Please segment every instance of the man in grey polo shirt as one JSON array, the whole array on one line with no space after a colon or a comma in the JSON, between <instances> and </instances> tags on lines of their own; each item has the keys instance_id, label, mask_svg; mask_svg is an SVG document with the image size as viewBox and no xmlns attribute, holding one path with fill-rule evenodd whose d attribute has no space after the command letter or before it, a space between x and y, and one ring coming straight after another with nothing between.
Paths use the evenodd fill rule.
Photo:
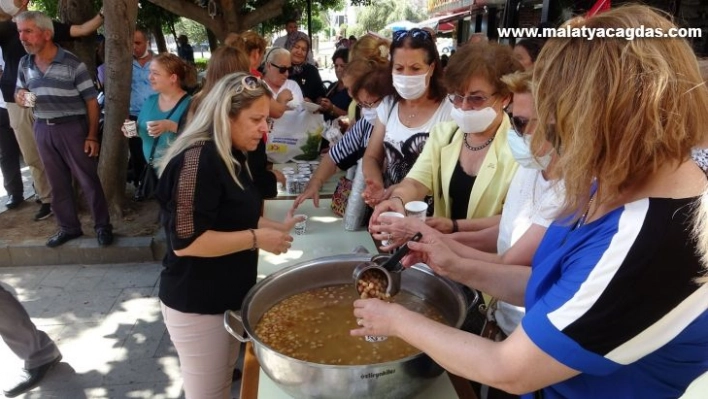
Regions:
<instances>
[{"instance_id":1,"label":"man in grey polo shirt","mask_svg":"<svg viewBox=\"0 0 708 399\"><path fill-rule=\"evenodd\" d=\"M73 54L57 46L53 41L53 25L51 19L39 12L20 13L16 19L21 42L27 53L20 61L15 99L18 104L23 104L26 91L36 94L36 99L33 112L35 117L34 131L38 149L53 192L52 206L60 230L46 242L48 247L56 247L83 234L74 201L71 175L78 181L86 198L94 220L98 243L102 246L111 245L113 237L107 205L97 171L97 159L99 152L98 129L99 109L96 90L85 65Z\"/></svg>"}]
</instances>

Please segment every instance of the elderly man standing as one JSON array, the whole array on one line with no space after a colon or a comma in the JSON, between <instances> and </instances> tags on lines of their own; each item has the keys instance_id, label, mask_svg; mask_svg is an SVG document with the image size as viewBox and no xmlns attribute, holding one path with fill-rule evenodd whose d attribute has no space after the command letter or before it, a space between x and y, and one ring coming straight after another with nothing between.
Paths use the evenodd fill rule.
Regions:
<instances>
[{"instance_id":1,"label":"elderly man standing","mask_svg":"<svg viewBox=\"0 0 708 399\"><path fill-rule=\"evenodd\" d=\"M26 53L20 41L16 23L9 19L26 10L29 0L0 0L0 47L3 51L3 57L5 61L5 69L0 81L0 88L7 103L7 109L11 126L15 134L25 163L29 166L38 200L41 201L41 207L35 216L35 220L43 220L51 216L51 188L45 173L44 166L39 156L32 128L34 121L31 110L21 107L13 101L19 61ZM53 22L56 41L66 41L94 33L103 22L103 17L100 12L94 18L79 25L70 25L58 22ZM7 208L15 208L25 199L21 196L13 196L7 203Z\"/></svg>"},{"instance_id":2,"label":"elderly man standing","mask_svg":"<svg viewBox=\"0 0 708 399\"><path fill-rule=\"evenodd\" d=\"M39 12L24 12L15 17L22 44L28 54L20 60L15 98L16 103L31 105L24 102L27 91L34 94L35 138L53 193L53 208L60 230L46 242L48 247L56 247L83 234L74 201L72 186L72 175L78 181L85 196L94 220L97 239L100 247L112 244L113 237L107 205L97 171L97 159L99 152L98 128L99 110L96 90L86 67L75 55L57 46L53 41L54 30L51 19Z\"/></svg>"}]
</instances>

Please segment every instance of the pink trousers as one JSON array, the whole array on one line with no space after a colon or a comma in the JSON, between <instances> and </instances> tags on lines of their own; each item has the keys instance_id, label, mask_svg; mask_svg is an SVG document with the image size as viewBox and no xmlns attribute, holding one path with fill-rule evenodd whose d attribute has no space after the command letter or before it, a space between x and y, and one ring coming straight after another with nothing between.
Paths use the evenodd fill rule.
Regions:
<instances>
[{"instance_id":1,"label":"pink trousers","mask_svg":"<svg viewBox=\"0 0 708 399\"><path fill-rule=\"evenodd\" d=\"M178 354L186 399L231 399L232 374L239 354L240 344L237 340L227 333L223 325L223 315L210 315L187 313L183 313L168 307L161 303L163 318L173 343L176 348ZM233 326L235 332L243 332Z\"/></svg>"}]
</instances>

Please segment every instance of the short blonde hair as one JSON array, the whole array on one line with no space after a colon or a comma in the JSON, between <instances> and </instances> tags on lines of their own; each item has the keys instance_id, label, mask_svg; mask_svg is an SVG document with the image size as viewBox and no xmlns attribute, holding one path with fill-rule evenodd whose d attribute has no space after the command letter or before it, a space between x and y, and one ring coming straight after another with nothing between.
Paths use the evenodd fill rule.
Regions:
<instances>
[{"instance_id":1,"label":"short blonde hair","mask_svg":"<svg viewBox=\"0 0 708 399\"><path fill-rule=\"evenodd\" d=\"M510 92L519 94L524 93L532 93L532 73L529 71L520 71L502 76L500 80L505 84Z\"/></svg>"}]
</instances>

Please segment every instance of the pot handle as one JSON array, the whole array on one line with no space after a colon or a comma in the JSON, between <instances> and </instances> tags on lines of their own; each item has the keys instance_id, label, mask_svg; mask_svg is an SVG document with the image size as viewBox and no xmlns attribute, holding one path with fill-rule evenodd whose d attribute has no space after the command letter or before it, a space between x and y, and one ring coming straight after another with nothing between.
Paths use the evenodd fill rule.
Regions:
<instances>
[{"instance_id":1,"label":"pot handle","mask_svg":"<svg viewBox=\"0 0 708 399\"><path fill-rule=\"evenodd\" d=\"M231 310L227 310L224 314L224 327L230 335L236 338L239 342L244 343L250 342L250 337L244 337L234 331L231 327L229 322L231 318L235 319L243 326L242 316Z\"/></svg>"}]
</instances>

